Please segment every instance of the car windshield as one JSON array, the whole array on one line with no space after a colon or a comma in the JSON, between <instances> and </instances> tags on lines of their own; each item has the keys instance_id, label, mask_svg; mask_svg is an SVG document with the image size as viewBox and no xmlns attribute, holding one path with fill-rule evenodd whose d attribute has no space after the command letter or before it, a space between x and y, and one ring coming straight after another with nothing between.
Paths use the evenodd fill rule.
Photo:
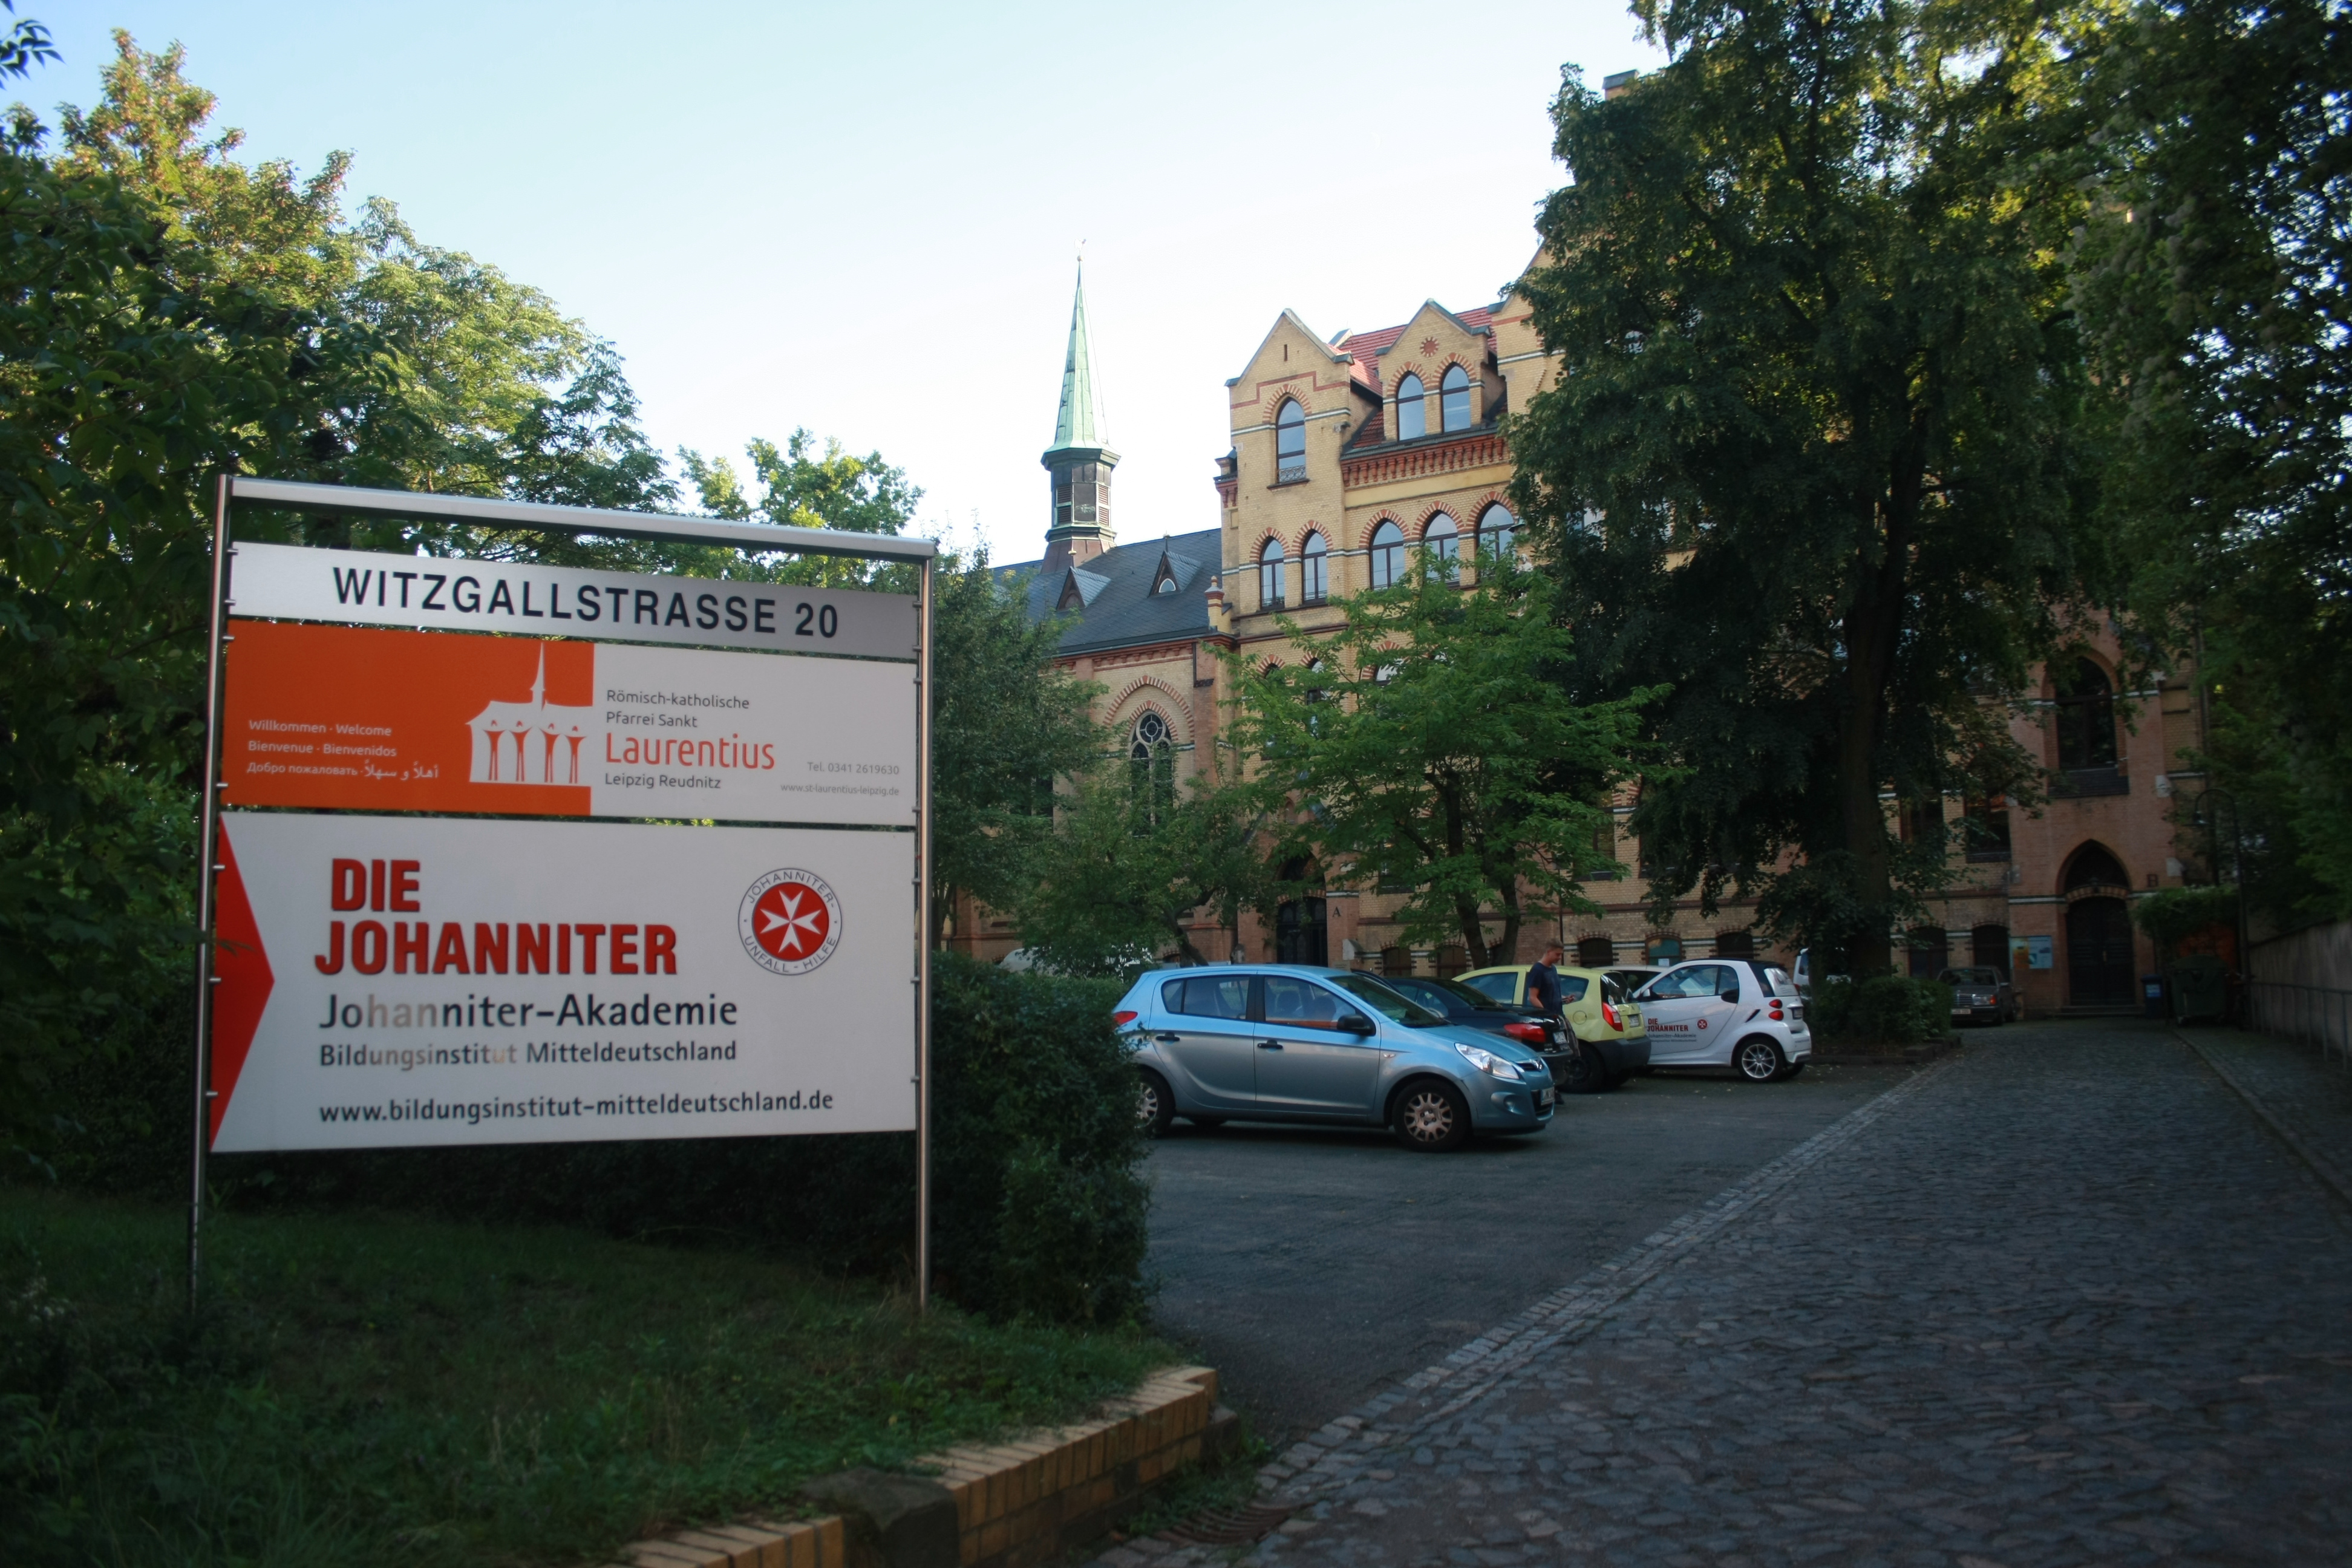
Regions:
<instances>
[{"instance_id":1,"label":"car windshield","mask_svg":"<svg viewBox=\"0 0 2352 1568\"><path fill-rule=\"evenodd\" d=\"M1990 968L1947 969L1940 978L1944 984L1990 986L1999 984L1998 973Z\"/></svg>"},{"instance_id":2,"label":"car windshield","mask_svg":"<svg viewBox=\"0 0 2352 1568\"><path fill-rule=\"evenodd\" d=\"M1509 1003L1515 998L1517 987L1517 974L1510 970L1475 976L1459 984L1479 992L1484 1000Z\"/></svg>"},{"instance_id":3,"label":"car windshield","mask_svg":"<svg viewBox=\"0 0 2352 1568\"><path fill-rule=\"evenodd\" d=\"M1488 994L1465 983L1454 980L1421 978L1415 984L1430 990L1440 991L1460 1002L1477 1008L1487 1009L1510 1005L1507 1001Z\"/></svg>"},{"instance_id":4,"label":"car windshield","mask_svg":"<svg viewBox=\"0 0 2352 1568\"><path fill-rule=\"evenodd\" d=\"M1418 1004L1375 978L1364 974L1352 973L1335 978L1333 983L1391 1021L1412 1027L1431 1027L1446 1022L1443 1016Z\"/></svg>"}]
</instances>

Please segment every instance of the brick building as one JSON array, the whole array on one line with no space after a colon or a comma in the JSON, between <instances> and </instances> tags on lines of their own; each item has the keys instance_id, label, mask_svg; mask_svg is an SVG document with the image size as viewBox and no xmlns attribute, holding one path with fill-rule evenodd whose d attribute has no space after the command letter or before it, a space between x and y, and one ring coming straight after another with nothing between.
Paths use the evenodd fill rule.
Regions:
<instances>
[{"instance_id":1,"label":"brick building","mask_svg":"<svg viewBox=\"0 0 2352 1568\"><path fill-rule=\"evenodd\" d=\"M1221 656L1239 652L1254 664L1305 658L1276 622L1278 614L1310 630L1339 621L1332 599L1394 581L1416 549L1455 559L1465 584L1475 584L1475 544L1510 541L1517 528L1504 494L1513 470L1501 421L1544 387L1554 372L1518 291L1459 312L1427 300L1402 325L1324 338L1286 309L1225 386L1232 446L1215 463L1215 527L1120 545L1110 524L1111 452L1099 420L1081 290L1074 307L1055 443L1044 455L1053 502L1045 558L1006 570L1026 575L1032 614L1070 616L1062 662L1105 688L1097 713L1137 756L1167 749L1182 778L1208 759L1227 697ZM2052 771L2052 799L2030 812L1973 796L1887 805L1906 837L1972 822L1952 861L1957 879L1906 943L1915 973L1977 962L2013 967L2032 1010L2132 1006L2155 954L2127 920L2127 900L2201 873L2172 807L2202 786L2182 760L2200 742L2202 720L2185 670L2145 690L2121 690L2122 658L2112 626L2091 621L2011 720L2012 733ZM1202 952L1444 973L1461 966L1458 949L1401 946L1393 916L1402 898L1336 884L1232 932L1198 931ZM1647 919L1639 845L1621 829L1616 848L1624 874L1586 885L1602 912L1529 921L1523 947L1557 933L1586 964L1759 952L1742 902L1704 917L1694 897L1661 929ZM994 957L1015 944L1010 925L971 910L959 921L959 944Z\"/></svg>"}]
</instances>

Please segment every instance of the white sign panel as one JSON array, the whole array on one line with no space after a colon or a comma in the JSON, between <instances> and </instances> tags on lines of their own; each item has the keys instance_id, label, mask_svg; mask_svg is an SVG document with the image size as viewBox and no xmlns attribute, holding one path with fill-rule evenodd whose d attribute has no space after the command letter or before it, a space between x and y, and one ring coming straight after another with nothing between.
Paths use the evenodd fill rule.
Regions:
<instances>
[{"instance_id":1,"label":"white sign panel","mask_svg":"<svg viewBox=\"0 0 2352 1568\"><path fill-rule=\"evenodd\" d=\"M915 838L912 833L329 816L225 812L212 1082L217 1152L900 1131L914 1128Z\"/></svg>"},{"instance_id":2,"label":"white sign panel","mask_svg":"<svg viewBox=\"0 0 2352 1568\"><path fill-rule=\"evenodd\" d=\"M919 641L915 601L908 595L589 570L537 564L423 557L247 542L234 546L230 606L236 616L762 649L913 660Z\"/></svg>"}]
</instances>

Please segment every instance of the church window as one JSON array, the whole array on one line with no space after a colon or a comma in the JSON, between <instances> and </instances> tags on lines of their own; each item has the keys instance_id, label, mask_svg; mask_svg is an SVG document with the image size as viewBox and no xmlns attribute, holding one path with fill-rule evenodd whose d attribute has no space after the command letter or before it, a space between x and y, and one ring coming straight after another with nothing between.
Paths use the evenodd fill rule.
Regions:
<instances>
[{"instance_id":1,"label":"church window","mask_svg":"<svg viewBox=\"0 0 2352 1568\"><path fill-rule=\"evenodd\" d=\"M1424 527L1423 545L1430 564L1435 569L1450 573L1459 559L1459 527L1449 514L1441 511L1435 514Z\"/></svg>"},{"instance_id":2,"label":"church window","mask_svg":"<svg viewBox=\"0 0 2352 1568\"><path fill-rule=\"evenodd\" d=\"M1469 378L1462 366L1455 364L1448 367L1441 380L1441 416L1443 431L1451 432L1468 429L1471 421L1470 411Z\"/></svg>"},{"instance_id":3,"label":"church window","mask_svg":"<svg viewBox=\"0 0 2352 1568\"><path fill-rule=\"evenodd\" d=\"M1276 415L1276 484L1304 480L1307 477L1305 448L1305 416L1299 403L1286 398Z\"/></svg>"},{"instance_id":4,"label":"church window","mask_svg":"<svg viewBox=\"0 0 2352 1568\"><path fill-rule=\"evenodd\" d=\"M1404 560L1404 540L1402 531L1393 521L1383 520L1375 526L1370 539L1370 553L1371 585L1375 590L1393 586L1401 575Z\"/></svg>"},{"instance_id":5,"label":"church window","mask_svg":"<svg viewBox=\"0 0 2352 1568\"><path fill-rule=\"evenodd\" d=\"M1515 516L1500 502L1487 507L1480 515L1478 525L1480 549L1498 558L1507 556L1514 549L1517 524Z\"/></svg>"},{"instance_id":6,"label":"church window","mask_svg":"<svg viewBox=\"0 0 2352 1568\"><path fill-rule=\"evenodd\" d=\"M1396 388L1397 440L1407 440L1421 437L1426 434L1425 387L1418 375L1408 373Z\"/></svg>"},{"instance_id":7,"label":"church window","mask_svg":"<svg viewBox=\"0 0 2352 1568\"><path fill-rule=\"evenodd\" d=\"M2117 752L2112 688L2104 671L2092 660L2078 658L2058 679L2056 710L2060 768L2070 771L2115 767Z\"/></svg>"},{"instance_id":8,"label":"church window","mask_svg":"<svg viewBox=\"0 0 2352 1568\"><path fill-rule=\"evenodd\" d=\"M1283 607L1285 595L1285 557L1282 545L1278 540L1268 540L1261 550L1258 563L1260 604L1264 609L1277 609Z\"/></svg>"},{"instance_id":9,"label":"church window","mask_svg":"<svg viewBox=\"0 0 2352 1568\"><path fill-rule=\"evenodd\" d=\"M1301 567L1301 605L1318 604L1326 598L1328 590L1327 563L1328 546L1320 531L1310 531L1303 543Z\"/></svg>"},{"instance_id":10,"label":"church window","mask_svg":"<svg viewBox=\"0 0 2352 1568\"><path fill-rule=\"evenodd\" d=\"M1157 710L1146 710L1136 721L1130 734L1129 764L1130 783L1139 815L1138 830L1164 822L1175 803L1174 747L1171 727Z\"/></svg>"}]
</instances>

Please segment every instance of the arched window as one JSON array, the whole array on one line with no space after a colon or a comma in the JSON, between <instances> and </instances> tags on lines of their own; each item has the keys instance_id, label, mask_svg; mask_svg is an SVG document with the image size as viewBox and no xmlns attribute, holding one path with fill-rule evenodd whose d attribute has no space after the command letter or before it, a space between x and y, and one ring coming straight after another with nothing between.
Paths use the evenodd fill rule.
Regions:
<instances>
[{"instance_id":1,"label":"arched window","mask_svg":"<svg viewBox=\"0 0 2352 1568\"><path fill-rule=\"evenodd\" d=\"M1459 559L1459 527L1449 514L1441 511L1431 518L1425 526L1422 543L1429 562L1433 568L1450 573Z\"/></svg>"},{"instance_id":2,"label":"arched window","mask_svg":"<svg viewBox=\"0 0 2352 1568\"><path fill-rule=\"evenodd\" d=\"M1313 605L1325 601L1328 590L1327 563L1328 547L1323 535L1318 531L1310 531L1303 543L1301 565L1301 605Z\"/></svg>"},{"instance_id":3,"label":"arched window","mask_svg":"<svg viewBox=\"0 0 2352 1568\"><path fill-rule=\"evenodd\" d=\"M1501 502L1489 505L1481 514L1478 522L1479 549L1497 558L1508 557L1514 551L1517 524L1515 517Z\"/></svg>"},{"instance_id":4,"label":"arched window","mask_svg":"<svg viewBox=\"0 0 2352 1568\"><path fill-rule=\"evenodd\" d=\"M1393 521L1382 520L1373 528L1369 543L1371 586L1377 590L1393 586L1402 574L1404 562L1404 539L1401 529Z\"/></svg>"},{"instance_id":5,"label":"arched window","mask_svg":"<svg viewBox=\"0 0 2352 1568\"><path fill-rule=\"evenodd\" d=\"M1286 398L1276 414L1276 483L1294 482L1307 479L1305 431L1305 416L1299 403Z\"/></svg>"},{"instance_id":6,"label":"arched window","mask_svg":"<svg viewBox=\"0 0 2352 1568\"><path fill-rule=\"evenodd\" d=\"M1406 440L1421 437L1426 434L1425 387L1417 374L1407 374L1398 384L1395 395L1397 416L1397 440Z\"/></svg>"},{"instance_id":7,"label":"arched window","mask_svg":"<svg viewBox=\"0 0 2352 1568\"><path fill-rule=\"evenodd\" d=\"M2077 658L2057 679L2056 707L2060 768L2069 771L2115 767L2117 758L2113 689L2105 672L2089 658Z\"/></svg>"},{"instance_id":8,"label":"arched window","mask_svg":"<svg viewBox=\"0 0 2352 1568\"><path fill-rule=\"evenodd\" d=\"M1147 710L1137 718L1130 735L1129 763L1130 782L1139 814L1138 831L1163 821L1175 804L1174 748L1171 729L1164 718L1155 710Z\"/></svg>"},{"instance_id":9,"label":"arched window","mask_svg":"<svg viewBox=\"0 0 2352 1568\"><path fill-rule=\"evenodd\" d=\"M1258 561L1260 605L1265 609L1282 608L1285 599L1285 555L1280 541L1269 539L1261 550Z\"/></svg>"},{"instance_id":10,"label":"arched window","mask_svg":"<svg viewBox=\"0 0 2352 1568\"><path fill-rule=\"evenodd\" d=\"M1468 429L1471 422L1470 410L1469 377L1462 366L1455 364L1448 367L1441 380L1441 410L1442 430L1451 432Z\"/></svg>"}]
</instances>

